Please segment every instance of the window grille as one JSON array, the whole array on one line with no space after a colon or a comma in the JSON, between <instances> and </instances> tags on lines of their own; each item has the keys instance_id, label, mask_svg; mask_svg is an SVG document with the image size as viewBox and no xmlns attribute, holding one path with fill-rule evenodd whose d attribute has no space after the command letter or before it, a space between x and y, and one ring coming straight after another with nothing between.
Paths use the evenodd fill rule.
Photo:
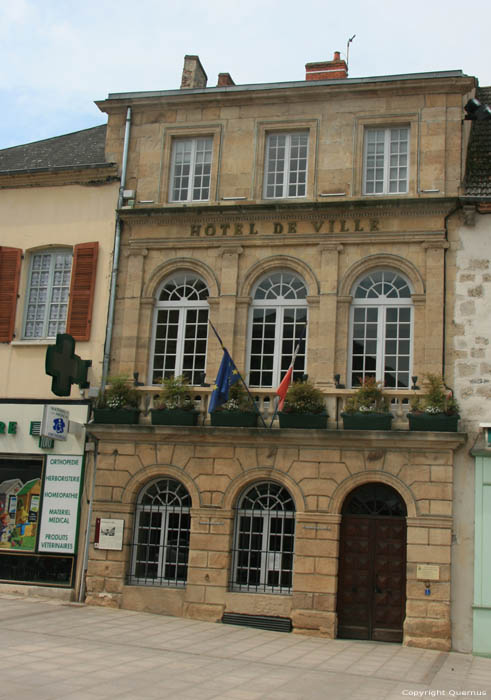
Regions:
<instances>
[{"instance_id":1,"label":"window grille","mask_svg":"<svg viewBox=\"0 0 491 700\"><path fill-rule=\"evenodd\" d=\"M152 482L143 489L138 498L135 519L135 526L132 546L131 571L128 582L133 585L147 585L177 587L184 586L186 582L189 550L191 497L183 485L175 479L162 478Z\"/></svg>"},{"instance_id":2,"label":"window grille","mask_svg":"<svg viewBox=\"0 0 491 700\"><path fill-rule=\"evenodd\" d=\"M239 501L235 521L235 541L232 556L232 569L231 590L264 593L290 593L292 589L295 519L295 505L289 492L281 485L271 482L260 482L249 488Z\"/></svg>"}]
</instances>

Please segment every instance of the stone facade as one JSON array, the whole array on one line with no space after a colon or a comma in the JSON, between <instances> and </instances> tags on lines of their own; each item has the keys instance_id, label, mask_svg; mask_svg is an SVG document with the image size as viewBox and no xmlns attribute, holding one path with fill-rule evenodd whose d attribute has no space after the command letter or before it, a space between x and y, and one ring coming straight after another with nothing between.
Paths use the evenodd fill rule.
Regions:
<instances>
[{"instance_id":1,"label":"stone facade","mask_svg":"<svg viewBox=\"0 0 491 700\"><path fill-rule=\"evenodd\" d=\"M452 505L453 453L465 440L462 435L374 433L367 437L359 432L282 431L280 444L276 431L258 431L254 429L229 429L225 442L222 429L140 427L137 435L131 427L92 426L91 430L100 442L97 470L95 517L125 518L124 549L120 552L92 551L89 564L87 602L217 621L227 612L291 617L295 631L336 637L336 599L340 513L345 496L361 483L381 482L392 486L402 495L408 507L407 530L407 597L404 642L409 645L450 649L450 580ZM229 580L236 500L247 484L269 479L286 486L297 504L293 595L266 595L229 591ZM130 564L135 501L144 484L163 474L183 482L193 499L187 588L153 588L124 585ZM418 562L438 567L438 580L431 583L431 599L425 593L425 581L416 575Z\"/></svg>"},{"instance_id":2,"label":"stone facade","mask_svg":"<svg viewBox=\"0 0 491 700\"><path fill-rule=\"evenodd\" d=\"M340 406L350 392L350 316L355 284L365 274L382 269L396 271L411 288L412 326L411 376L443 372L448 328L446 298L447 219L455 208L461 180L461 157L467 126L462 127L462 104L474 88L474 79L454 73L363 80L312 80L284 85L237 86L111 96L98 106L109 115L106 158L121 163L125 117L130 106L132 122L126 185L135 204L121 209L123 228L111 372L137 373L143 383L141 424L133 427L90 425L96 446L97 474L94 517L123 518L126 526L122 552L90 548L87 585L89 602L215 620L228 612L291 618L295 631L334 637L337 633L338 564L343 503L355 487L371 483L386 484L400 495L408 510L403 643L444 650L451 647L451 546L455 454L465 442L464 434L412 433L407 430L407 401L416 391L407 386L397 400L397 431L340 431ZM158 387L150 384L157 300L163 281L179 270L193 273L207 284L209 316L241 372L248 374L251 302L258 281L280 269L290 271L303 280L307 289L308 327L307 373L325 393L329 414L329 430L218 429L206 423L194 429L151 427L147 409ZM295 505L295 543L292 588L288 594L235 591L230 585L238 500L248 485L267 481L285 486ZM184 485L192 501L187 584L180 587L128 585L137 501L146 485L159 478L171 478ZM364 186L364 142L367 129L380 126L381 130L410 129L407 193L367 196ZM266 144L271 133L307 133L306 196L275 198L265 197ZM211 139L209 197L204 201L176 202L171 188L174 146L178 139ZM218 342L210 333L206 355L207 381L214 379L222 356ZM260 400L274 396L276 385L255 391ZM211 390L197 387L203 407Z\"/></svg>"}]
</instances>

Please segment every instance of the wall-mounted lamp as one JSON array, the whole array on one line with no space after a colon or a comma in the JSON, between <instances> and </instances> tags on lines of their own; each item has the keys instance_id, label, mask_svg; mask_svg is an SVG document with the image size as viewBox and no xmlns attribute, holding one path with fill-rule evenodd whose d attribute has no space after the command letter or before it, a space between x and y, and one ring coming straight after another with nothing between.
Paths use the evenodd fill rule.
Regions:
<instances>
[{"instance_id":1,"label":"wall-mounted lamp","mask_svg":"<svg viewBox=\"0 0 491 700\"><path fill-rule=\"evenodd\" d=\"M466 120L482 121L483 120L491 120L491 109L488 105L482 104L477 98L471 98L467 103L464 108L466 112L465 119Z\"/></svg>"},{"instance_id":2,"label":"wall-mounted lamp","mask_svg":"<svg viewBox=\"0 0 491 700\"><path fill-rule=\"evenodd\" d=\"M144 384L145 383L141 382L138 381L139 375L138 371L133 373L134 381L134 386L143 386Z\"/></svg>"},{"instance_id":3,"label":"wall-mounted lamp","mask_svg":"<svg viewBox=\"0 0 491 700\"><path fill-rule=\"evenodd\" d=\"M420 388L417 384L418 376L412 376L411 379L413 383L412 387L410 388L413 390L419 390Z\"/></svg>"}]
</instances>

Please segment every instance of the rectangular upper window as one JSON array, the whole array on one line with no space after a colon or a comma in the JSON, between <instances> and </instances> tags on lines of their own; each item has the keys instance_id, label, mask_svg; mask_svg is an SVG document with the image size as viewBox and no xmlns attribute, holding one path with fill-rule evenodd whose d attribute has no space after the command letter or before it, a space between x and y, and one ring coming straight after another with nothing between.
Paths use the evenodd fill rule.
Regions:
<instances>
[{"instance_id":1,"label":"rectangular upper window","mask_svg":"<svg viewBox=\"0 0 491 700\"><path fill-rule=\"evenodd\" d=\"M266 141L264 189L264 198L281 198L302 197L306 196L308 151L309 133L305 131L288 133L284 132L267 134Z\"/></svg>"},{"instance_id":2,"label":"rectangular upper window","mask_svg":"<svg viewBox=\"0 0 491 700\"><path fill-rule=\"evenodd\" d=\"M364 166L363 170L364 176L363 193L368 195L387 194L400 194L408 192L409 163L409 127L397 127L395 128L369 128L365 130L364 149Z\"/></svg>"},{"instance_id":3,"label":"rectangular upper window","mask_svg":"<svg viewBox=\"0 0 491 700\"><path fill-rule=\"evenodd\" d=\"M178 202L207 201L210 197L210 184L213 141L213 137L199 137L187 139L175 139L173 143L170 185L170 201Z\"/></svg>"},{"instance_id":4,"label":"rectangular upper window","mask_svg":"<svg viewBox=\"0 0 491 700\"><path fill-rule=\"evenodd\" d=\"M65 331L69 298L72 261L72 250L62 251L58 250L53 252L43 251L32 256L27 290L26 313L23 337L27 339L46 338L51 338Z\"/></svg>"}]
</instances>

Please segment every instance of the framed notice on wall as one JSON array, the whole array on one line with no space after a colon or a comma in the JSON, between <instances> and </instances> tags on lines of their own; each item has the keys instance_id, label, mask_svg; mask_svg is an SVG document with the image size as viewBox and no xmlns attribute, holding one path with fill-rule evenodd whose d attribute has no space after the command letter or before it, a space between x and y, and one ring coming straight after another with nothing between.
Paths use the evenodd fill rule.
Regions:
<instances>
[{"instance_id":1,"label":"framed notice on wall","mask_svg":"<svg viewBox=\"0 0 491 700\"><path fill-rule=\"evenodd\" d=\"M77 535L79 504L82 480L83 455L48 455L46 461L44 484L42 496L42 511L38 547L38 552L65 553L75 554Z\"/></svg>"},{"instance_id":2,"label":"framed notice on wall","mask_svg":"<svg viewBox=\"0 0 491 700\"><path fill-rule=\"evenodd\" d=\"M96 521L94 547L98 549L117 550L122 550L123 544L124 519L113 519L97 518Z\"/></svg>"}]
</instances>

